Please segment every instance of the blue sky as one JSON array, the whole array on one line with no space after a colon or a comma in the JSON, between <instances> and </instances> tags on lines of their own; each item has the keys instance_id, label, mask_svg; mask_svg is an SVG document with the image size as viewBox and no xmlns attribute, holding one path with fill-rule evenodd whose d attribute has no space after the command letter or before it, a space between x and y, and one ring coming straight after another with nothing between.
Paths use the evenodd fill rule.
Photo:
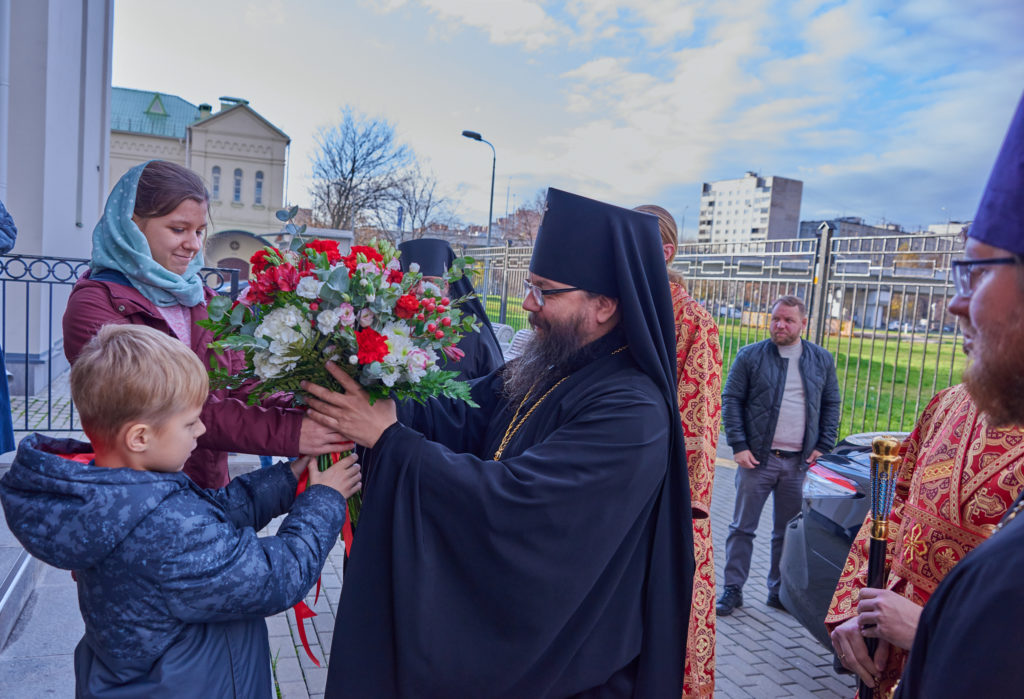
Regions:
<instances>
[{"instance_id":1,"label":"blue sky","mask_svg":"<svg viewBox=\"0 0 1024 699\"><path fill-rule=\"evenodd\" d=\"M176 94L194 103L215 102L221 94L240 97L291 136L289 199L306 206L316 128L335 123L343 106L389 120L437 178L465 221L485 224L490 184L491 149L459 136L463 128L481 132L497 149L495 217L550 185L625 206L654 202L667 207L694 237L701 182L742 176L746 170L804 180L802 220L848 215L914 227L971 217L1024 82L1024 4L1019 0L794 1L746 0L567 0L377 0L247 0L118 0L115 6L113 85Z\"/></svg>"}]
</instances>

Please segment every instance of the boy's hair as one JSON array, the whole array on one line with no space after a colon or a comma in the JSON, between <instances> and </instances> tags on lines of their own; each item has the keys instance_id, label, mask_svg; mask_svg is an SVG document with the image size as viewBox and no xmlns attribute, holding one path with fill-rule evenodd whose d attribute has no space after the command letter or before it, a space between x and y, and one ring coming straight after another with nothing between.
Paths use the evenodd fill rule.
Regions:
<instances>
[{"instance_id":1,"label":"boy's hair","mask_svg":"<svg viewBox=\"0 0 1024 699\"><path fill-rule=\"evenodd\" d=\"M84 347L71 370L71 396L78 410L83 428L91 441L106 445L112 444L120 428L131 422L146 422L158 427L173 414L204 403L209 393L208 377L200 359L182 342L148 326L112 324L101 327L97 333Z\"/></svg>"}]
</instances>

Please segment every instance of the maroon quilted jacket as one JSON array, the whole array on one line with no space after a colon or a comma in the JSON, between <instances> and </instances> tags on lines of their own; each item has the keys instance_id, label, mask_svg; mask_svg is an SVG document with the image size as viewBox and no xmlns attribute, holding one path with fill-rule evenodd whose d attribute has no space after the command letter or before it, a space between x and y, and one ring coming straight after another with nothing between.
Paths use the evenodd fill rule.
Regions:
<instances>
[{"instance_id":1,"label":"maroon quilted jacket","mask_svg":"<svg viewBox=\"0 0 1024 699\"><path fill-rule=\"evenodd\" d=\"M185 464L184 471L202 488L219 488L228 484L227 454L231 452L288 456L297 456L302 415L302 411L287 407L284 399L263 407L245 405L245 393L212 392L200 416L208 431L197 441L199 445ZM124 282L89 279L88 273L74 285L63 319L64 352L70 362L74 362L83 347L101 326L111 323L146 325L171 335L172 331L155 306L122 277L118 275ZM191 308L192 329L191 348L205 365L209 367L211 332L198 326L196 322L207 317L204 303ZM217 361L235 371L241 368L242 354L227 353ZM206 300L215 294L207 287Z\"/></svg>"}]
</instances>

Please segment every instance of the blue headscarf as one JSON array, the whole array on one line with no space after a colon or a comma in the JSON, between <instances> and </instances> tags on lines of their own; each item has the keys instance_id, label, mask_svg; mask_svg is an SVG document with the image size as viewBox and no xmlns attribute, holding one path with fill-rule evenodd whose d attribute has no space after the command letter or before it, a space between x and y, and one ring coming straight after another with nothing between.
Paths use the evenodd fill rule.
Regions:
<instances>
[{"instance_id":1,"label":"blue headscarf","mask_svg":"<svg viewBox=\"0 0 1024 699\"><path fill-rule=\"evenodd\" d=\"M140 293L157 306L166 307L177 305L194 307L204 300L203 282L198 273L205 264L201 250L190 263L184 275L179 275L168 270L154 260L147 239L132 219L135 206L137 186L147 162L131 168L120 179L109 196L102 216L94 229L91 267L92 275L106 269L121 272Z\"/></svg>"}]
</instances>

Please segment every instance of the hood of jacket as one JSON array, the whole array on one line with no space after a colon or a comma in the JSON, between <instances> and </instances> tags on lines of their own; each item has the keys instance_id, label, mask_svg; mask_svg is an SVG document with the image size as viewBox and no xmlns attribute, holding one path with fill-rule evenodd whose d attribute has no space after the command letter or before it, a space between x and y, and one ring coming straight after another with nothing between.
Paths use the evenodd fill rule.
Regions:
<instances>
[{"instance_id":1,"label":"hood of jacket","mask_svg":"<svg viewBox=\"0 0 1024 699\"><path fill-rule=\"evenodd\" d=\"M0 497L9 528L22 545L35 557L55 567L73 570L91 567L103 559L124 540L126 536L166 498L176 492L191 487L188 478L180 473L138 471L128 468L107 468L71 460L73 456L87 454L93 451L89 443L34 434L23 439L9 471L0 480Z\"/></svg>"}]
</instances>

